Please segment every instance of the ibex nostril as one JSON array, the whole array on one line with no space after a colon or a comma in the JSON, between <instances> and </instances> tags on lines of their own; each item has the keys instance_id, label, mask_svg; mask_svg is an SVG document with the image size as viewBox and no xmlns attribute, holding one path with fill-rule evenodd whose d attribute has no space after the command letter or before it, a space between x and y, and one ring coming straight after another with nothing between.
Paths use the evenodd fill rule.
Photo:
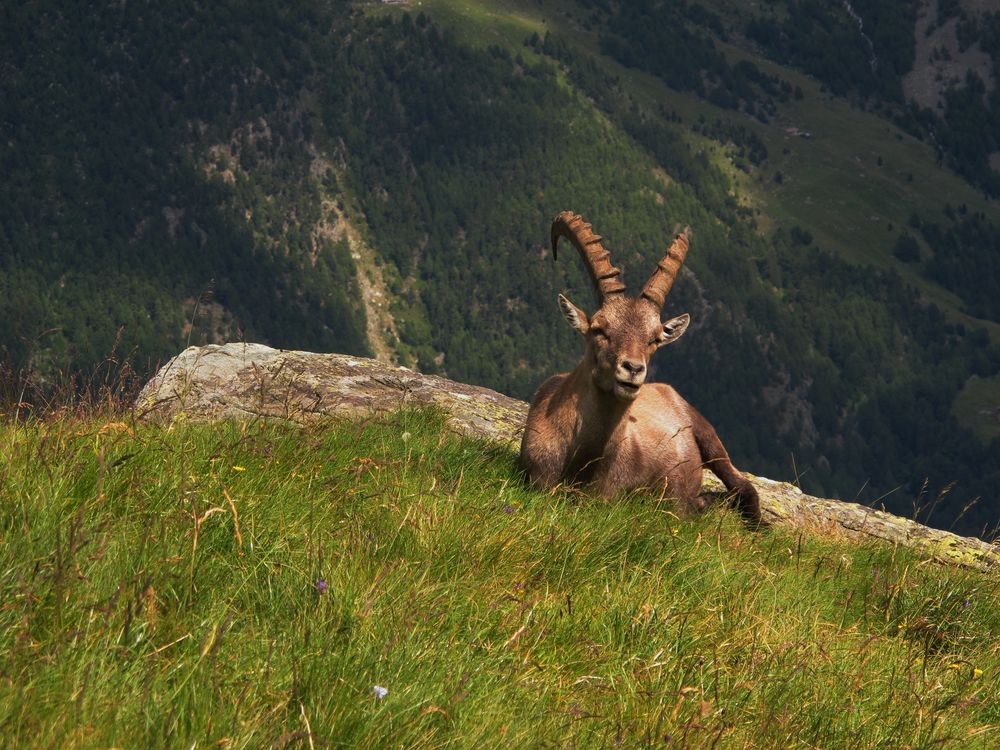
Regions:
<instances>
[{"instance_id":1,"label":"ibex nostril","mask_svg":"<svg viewBox=\"0 0 1000 750\"><path fill-rule=\"evenodd\" d=\"M624 369L634 376L642 373L645 369L645 365L642 363L625 360L620 364Z\"/></svg>"}]
</instances>

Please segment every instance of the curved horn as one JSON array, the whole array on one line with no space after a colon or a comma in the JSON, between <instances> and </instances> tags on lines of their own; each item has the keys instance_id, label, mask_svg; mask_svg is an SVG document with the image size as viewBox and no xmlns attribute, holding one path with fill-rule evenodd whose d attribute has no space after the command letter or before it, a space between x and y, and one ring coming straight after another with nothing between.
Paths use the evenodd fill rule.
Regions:
<instances>
[{"instance_id":1,"label":"curved horn","mask_svg":"<svg viewBox=\"0 0 1000 750\"><path fill-rule=\"evenodd\" d=\"M610 254L601 244L602 236L593 233L591 224L585 222L581 216L569 211L564 211L557 215L553 221L551 229L551 240L554 259L557 257L557 243L561 236L569 239L581 256L603 303L610 296L624 293L625 285L621 279L621 269L614 267L610 260Z\"/></svg>"},{"instance_id":2,"label":"curved horn","mask_svg":"<svg viewBox=\"0 0 1000 750\"><path fill-rule=\"evenodd\" d=\"M646 283L641 295L656 305L658 310L662 310L666 298L669 293L688 251L690 238L690 228L686 227L676 238L663 258L658 264L657 269Z\"/></svg>"}]
</instances>

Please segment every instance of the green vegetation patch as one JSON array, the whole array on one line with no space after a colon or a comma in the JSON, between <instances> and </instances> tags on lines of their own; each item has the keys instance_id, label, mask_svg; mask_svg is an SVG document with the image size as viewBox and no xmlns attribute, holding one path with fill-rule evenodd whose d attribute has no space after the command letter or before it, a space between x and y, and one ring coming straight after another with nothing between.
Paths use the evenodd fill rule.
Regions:
<instances>
[{"instance_id":1,"label":"green vegetation patch","mask_svg":"<svg viewBox=\"0 0 1000 750\"><path fill-rule=\"evenodd\" d=\"M727 511L681 520L667 504L639 494L608 502L571 492L543 493L526 490L509 450L449 436L434 412L409 412L359 425L335 422L307 431L260 423L152 426L65 420L0 426L0 602L0 732L12 747L201 746L234 747L537 746L545 743L587 746L672 744L696 747L989 747L999 720L998 579L922 563L886 546L857 546L775 530L751 534Z\"/></svg>"},{"instance_id":2,"label":"green vegetation patch","mask_svg":"<svg viewBox=\"0 0 1000 750\"><path fill-rule=\"evenodd\" d=\"M323 173L315 142L321 127L307 105L315 29L329 27L344 11L304 0L280 6L215 3L146 7L131 13L107 4L84 13L72 4L7 7L0 11L0 66L4 71L4 95L0 105L0 162L5 179L0 180L0 359L11 371L34 370L43 380L87 372L108 356L128 358L143 375L187 345L233 340L270 341L291 348L369 353L354 263L324 203L337 193L336 183Z\"/></svg>"},{"instance_id":3,"label":"green vegetation patch","mask_svg":"<svg viewBox=\"0 0 1000 750\"><path fill-rule=\"evenodd\" d=\"M1000 375L985 378L973 375L958 394L953 405L953 412L960 423L972 430L982 439L987 441L1000 437Z\"/></svg>"}]
</instances>

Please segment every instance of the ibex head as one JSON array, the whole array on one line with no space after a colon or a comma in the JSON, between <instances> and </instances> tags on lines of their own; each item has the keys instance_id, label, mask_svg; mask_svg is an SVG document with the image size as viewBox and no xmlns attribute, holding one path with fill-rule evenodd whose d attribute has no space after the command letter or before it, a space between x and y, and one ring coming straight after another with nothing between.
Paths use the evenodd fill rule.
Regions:
<instances>
[{"instance_id":1,"label":"ibex head","mask_svg":"<svg viewBox=\"0 0 1000 750\"><path fill-rule=\"evenodd\" d=\"M659 347L676 341L687 329L690 319L687 313L663 322L660 318L663 305L687 253L690 233L686 228L675 240L637 298L626 296L620 270L611 264L609 254L601 244L602 238L592 232L591 225L571 212L563 212L556 216L551 229L552 248L555 257L559 237L566 237L577 249L586 266L600 298L600 307L591 317L560 293L559 302L564 315L570 324L587 339L585 361L590 361L592 378L599 389L625 401L634 400L646 378L649 359Z\"/></svg>"}]
</instances>

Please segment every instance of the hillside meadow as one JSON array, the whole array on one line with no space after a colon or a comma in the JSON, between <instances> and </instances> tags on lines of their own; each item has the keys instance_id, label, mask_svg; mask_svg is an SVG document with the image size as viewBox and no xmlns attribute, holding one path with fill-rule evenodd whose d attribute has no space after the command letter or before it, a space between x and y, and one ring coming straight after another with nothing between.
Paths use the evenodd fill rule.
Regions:
<instances>
[{"instance_id":1,"label":"hillside meadow","mask_svg":"<svg viewBox=\"0 0 1000 750\"><path fill-rule=\"evenodd\" d=\"M1000 594L997 575L940 567L895 548L773 529L751 533L726 509L679 519L666 501L638 494L607 502L570 490L548 494L526 489L510 449L450 435L436 412L410 411L359 423L332 421L308 430L263 422L145 425L122 415L58 416L0 423L0 738L7 747L641 747L995 748L1000 715Z\"/></svg>"}]
</instances>

